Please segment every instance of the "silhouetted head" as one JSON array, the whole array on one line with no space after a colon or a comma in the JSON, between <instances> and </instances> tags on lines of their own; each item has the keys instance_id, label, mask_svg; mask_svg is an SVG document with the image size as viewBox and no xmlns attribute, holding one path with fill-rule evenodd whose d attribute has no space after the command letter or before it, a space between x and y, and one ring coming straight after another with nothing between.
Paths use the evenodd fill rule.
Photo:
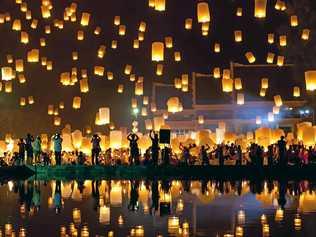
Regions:
<instances>
[{"instance_id":1,"label":"silhouetted head","mask_svg":"<svg viewBox=\"0 0 316 237\"><path fill-rule=\"evenodd\" d=\"M284 140L286 138L283 136L281 136L281 140Z\"/></svg>"}]
</instances>

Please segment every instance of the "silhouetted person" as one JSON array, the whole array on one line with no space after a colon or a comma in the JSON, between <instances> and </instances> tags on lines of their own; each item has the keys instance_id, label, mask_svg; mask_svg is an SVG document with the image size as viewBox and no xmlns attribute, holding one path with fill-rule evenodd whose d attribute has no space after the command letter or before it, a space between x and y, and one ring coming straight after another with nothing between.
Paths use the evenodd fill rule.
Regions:
<instances>
[{"instance_id":1,"label":"silhouetted person","mask_svg":"<svg viewBox=\"0 0 316 237\"><path fill-rule=\"evenodd\" d=\"M63 139L61 138L60 133L59 135L58 133L54 135L52 141L53 139L54 147L54 151L55 155L56 165L61 165L61 157L62 147L62 143Z\"/></svg>"},{"instance_id":2,"label":"silhouetted person","mask_svg":"<svg viewBox=\"0 0 316 237\"><path fill-rule=\"evenodd\" d=\"M35 161L35 163L40 163L40 156L42 151L41 144L41 140L40 136L37 136L35 139L33 147L34 151Z\"/></svg>"},{"instance_id":3,"label":"silhouetted person","mask_svg":"<svg viewBox=\"0 0 316 237\"><path fill-rule=\"evenodd\" d=\"M58 180L57 179L56 184L54 196L54 204L55 210L57 214L61 212L62 204L62 199L61 186L61 182L62 181Z\"/></svg>"},{"instance_id":4,"label":"silhouetted person","mask_svg":"<svg viewBox=\"0 0 316 237\"><path fill-rule=\"evenodd\" d=\"M220 145L218 145L215 152L215 156L219 161L219 166L222 166L220 167L224 166L224 162L223 147Z\"/></svg>"},{"instance_id":5,"label":"silhouetted person","mask_svg":"<svg viewBox=\"0 0 316 237\"><path fill-rule=\"evenodd\" d=\"M32 165L33 161L33 148L32 143L34 142L34 138L31 134L27 134L25 141L25 147L27 155L27 163L30 165Z\"/></svg>"},{"instance_id":6,"label":"silhouetted person","mask_svg":"<svg viewBox=\"0 0 316 237\"><path fill-rule=\"evenodd\" d=\"M99 190L100 182L98 181L92 181L92 195L94 203L93 206L93 208L96 212L97 210L100 206L100 195Z\"/></svg>"},{"instance_id":7,"label":"silhouetted person","mask_svg":"<svg viewBox=\"0 0 316 237\"><path fill-rule=\"evenodd\" d=\"M132 211L137 211L139 209L138 202L139 195L138 191L139 185L139 181L132 180L134 181L131 181L130 199L129 206L128 204L128 209Z\"/></svg>"},{"instance_id":8,"label":"silhouetted person","mask_svg":"<svg viewBox=\"0 0 316 237\"><path fill-rule=\"evenodd\" d=\"M286 181L282 179L283 180L279 180L279 194L278 203L281 208L284 209L286 202L286 196L285 198L287 191L287 186L286 188L287 184L287 182Z\"/></svg>"},{"instance_id":9,"label":"silhouetted person","mask_svg":"<svg viewBox=\"0 0 316 237\"><path fill-rule=\"evenodd\" d=\"M162 156L163 164L165 165L169 165L170 163L171 150L170 148L166 146L166 148L165 146L162 150Z\"/></svg>"},{"instance_id":10,"label":"silhouetted person","mask_svg":"<svg viewBox=\"0 0 316 237\"><path fill-rule=\"evenodd\" d=\"M47 152L43 152L42 154L44 165L45 166L51 165L50 164L50 158Z\"/></svg>"},{"instance_id":11,"label":"silhouetted person","mask_svg":"<svg viewBox=\"0 0 316 237\"><path fill-rule=\"evenodd\" d=\"M127 138L130 143L130 155L131 161L130 159L130 164L132 164L134 163L138 165L139 163L139 150L137 140L138 142L139 138L136 133L130 133L127 137Z\"/></svg>"},{"instance_id":12,"label":"silhouetted person","mask_svg":"<svg viewBox=\"0 0 316 237\"><path fill-rule=\"evenodd\" d=\"M190 153L190 149L194 147L191 143L188 147L183 145L184 144L180 143L180 147L179 147L182 152L182 156L184 161L184 164L187 165L190 163L190 157L191 157Z\"/></svg>"},{"instance_id":13,"label":"silhouetted person","mask_svg":"<svg viewBox=\"0 0 316 237\"><path fill-rule=\"evenodd\" d=\"M98 165L99 163L99 155L101 151L101 145L100 147L101 138L96 134L94 134L91 140L92 146L92 164L95 165L95 164Z\"/></svg>"},{"instance_id":14,"label":"silhouetted person","mask_svg":"<svg viewBox=\"0 0 316 237\"><path fill-rule=\"evenodd\" d=\"M273 165L273 160L274 154L273 149L273 145L269 145L268 148L267 156L268 160L268 167L272 167Z\"/></svg>"},{"instance_id":15,"label":"silhouetted person","mask_svg":"<svg viewBox=\"0 0 316 237\"><path fill-rule=\"evenodd\" d=\"M152 160L154 165L157 165L158 164L159 150L160 149L159 144L159 139L158 134L153 131L150 132L150 136L152 143L151 149L152 155Z\"/></svg>"},{"instance_id":16,"label":"silhouetted person","mask_svg":"<svg viewBox=\"0 0 316 237\"><path fill-rule=\"evenodd\" d=\"M287 165L286 152L286 143L284 139L284 136L281 136L281 138L278 142L279 153L280 165L281 167L285 167Z\"/></svg>"},{"instance_id":17,"label":"silhouetted person","mask_svg":"<svg viewBox=\"0 0 316 237\"><path fill-rule=\"evenodd\" d=\"M18 143L19 151L19 156L20 162L23 166L24 163L25 155L25 143L23 138L20 138Z\"/></svg>"},{"instance_id":18,"label":"silhouetted person","mask_svg":"<svg viewBox=\"0 0 316 237\"><path fill-rule=\"evenodd\" d=\"M200 151L200 156L202 161L202 165L209 165L209 158L207 152L210 148L208 144L205 145L207 146L202 145Z\"/></svg>"},{"instance_id":19,"label":"silhouetted person","mask_svg":"<svg viewBox=\"0 0 316 237\"><path fill-rule=\"evenodd\" d=\"M82 151L80 151L77 157L78 163L80 165L84 165L86 160L84 155Z\"/></svg>"},{"instance_id":20,"label":"silhouetted person","mask_svg":"<svg viewBox=\"0 0 316 237\"><path fill-rule=\"evenodd\" d=\"M158 210L159 206L159 188L158 190L159 185L157 180L153 180L155 181L152 181L151 189L152 195L152 199L151 212L153 214L152 212L156 212Z\"/></svg>"},{"instance_id":21,"label":"silhouetted person","mask_svg":"<svg viewBox=\"0 0 316 237\"><path fill-rule=\"evenodd\" d=\"M242 161L243 157L241 156L243 156L242 151L242 149L240 145L238 145L237 148L237 158L236 165L241 166L242 165Z\"/></svg>"}]
</instances>

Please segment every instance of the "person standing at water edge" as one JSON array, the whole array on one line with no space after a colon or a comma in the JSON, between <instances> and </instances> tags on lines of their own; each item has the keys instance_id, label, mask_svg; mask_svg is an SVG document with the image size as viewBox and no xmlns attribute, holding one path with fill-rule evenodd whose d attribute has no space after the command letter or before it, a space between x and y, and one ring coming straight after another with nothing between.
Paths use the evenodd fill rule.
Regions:
<instances>
[{"instance_id":1,"label":"person standing at water edge","mask_svg":"<svg viewBox=\"0 0 316 237\"><path fill-rule=\"evenodd\" d=\"M99 163L99 156L101 149L100 145L101 139L97 134L94 134L91 140L92 146L92 164L95 165L95 164L98 165Z\"/></svg>"},{"instance_id":2,"label":"person standing at water edge","mask_svg":"<svg viewBox=\"0 0 316 237\"><path fill-rule=\"evenodd\" d=\"M160 150L159 145L159 138L157 133L156 133L152 130L151 129L150 136L152 143L151 149L152 157L153 164L156 165L158 164L159 148Z\"/></svg>"},{"instance_id":3,"label":"person standing at water edge","mask_svg":"<svg viewBox=\"0 0 316 237\"><path fill-rule=\"evenodd\" d=\"M35 163L40 163L40 157L42 149L41 148L41 140L40 136L37 136L34 142L33 146L35 159Z\"/></svg>"},{"instance_id":4,"label":"person standing at water edge","mask_svg":"<svg viewBox=\"0 0 316 237\"><path fill-rule=\"evenodd\" d=\"M24 165L25 153L25 143L23 138L20 138L18 143L19 151L19 163L22 165Z\"/></svg>"},{"instance_id":5,"label":"person standing at water edge","mask_svg":"<svg viewBox=\"0 0 316 237\"><path fill-rule=\"evenodd\" d=\"M130 143L130 153L131 159L130 164L136 163L134 164L139 164L139 150L137 140L138 142L139 138L136 134L132 133L130 133L127 137Z\"/></svg>"},{"instance_id":6,"label":"person standing at water edge","mask_svg":"<svg viewBox=\"0 0 316 237\"><path fill-rule=\"evenodd\" d=\"M33 161L33 148L32 143L34 142L34 138L31 134L27 134L27 136L25 140L25 145L27 156L27 164L32 165Z\"/></svg>"},{"instance_id":7,"label":"person standing at water edge","mask_svg":"<svg viewBox=\"0 0 316 237\"><path fill-rule=\"evenodd\" d=\"M281 166L284 167L287 165L286 154L286 143L284 139L284 136L281 136L280 140L278 142L279 153L279 157L280 161L279 161Z\"/></svg>"},{"instance_id":8,"label":"person standing at water edge","mask_svg":"<svg viewBox=\"0 0 316 237\"><path fill-rule=\"evenodd\" d=\"M54 149L55 155L56 165L61 165L61 157L62 147L62 143L63 139L61 138L60 133L59 135L58 133L54 135L52 139L54 143Z\"/></svg>"}]
</instances>

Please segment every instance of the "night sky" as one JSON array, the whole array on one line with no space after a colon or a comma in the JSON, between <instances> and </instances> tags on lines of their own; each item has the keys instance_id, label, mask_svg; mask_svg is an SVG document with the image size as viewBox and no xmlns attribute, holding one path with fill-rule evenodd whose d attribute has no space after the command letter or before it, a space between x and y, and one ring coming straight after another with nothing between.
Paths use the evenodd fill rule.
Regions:
<instances>
[{"instance_id":1,"label":"night sky","mask_svg":"<svg viewBox=\"0 0 316 237\"><path fill-rule=\"evenodd\" d=\"M191 75L192 72L211 73L214 67L228 68L230 61L248 64L244 55L246 51L252 51L257 59L256 63L265 63L267 52L280 53L277 43L273 45L267 44L267 33L273 33L283 24L289 24L289 17L286 12L281 12L274 9L275 1L268 1L267 18L263 20L254 18L254 1L238 1L218 0L208 1L211 11L211 19L209 35L205 37L201 35L201 25L197 23L196 6L198 1L188 0L166 0L166 11L158 12L148 6L148 0L126 0L106 1L102 0L58 1L53 1L52 17L46 20L41 17L40 7L41 1L27 1L28 9L32 11L32 17L40 20L36 30L30 28L31 21L25 19L25 14L19 10L19 5L12 0L1 0L0 5L0 13L10 12L11 21L0 25L0 67L7 66L6 54L13 54L15 59L24 59L24 74L27 80L26 84L19 84L18 80L14 78L13 87L13 93L9 94L0 91L0 136L9 131L20 136L28 132L37 133L52 132L63 127L66 123L70 123L74 129L81 129L88 125L94 126L95 115L99 107L111 107L111 119L117 127L124 126L130 127L131 115L130 103L134 92L134 83L129 81L129 76L124 74L124 68L126 64L132 65L134 74L144 77L145 87L144 94L150 96L152 81L172 84L174 79L184 73ZM81 69L88 69L88 74L90 91L87 95L80 93L79 83L73 86L62 86L58 79L61 72L71 72L71 67L77 67L79 75ZM172 36L174 48L165 50L164 71L163 76L155 75L156 63L151 62L151 43L155 41L164 41L165 36ZM40 57L44 56L53 61L53 71L48 71L38 63L26 63L26 52L34 48L40 48ZM78 3L77 16L77 22L64 22L64 27L61 31L53 26L54 19L62 20L65 7L69 6L72 2ZM62 126L58 128L53 126L53 117L47 115L47 107L49 103L58 106L60 101L65 101L65 110L59 110L62 121ZM26 45L20 43L20 33L11 29L13 19L22 19L22 30L28 32L30 43ZM133 49L133 40L137 38L140 21L145 21L147 25L144 42L140 43L140 49ZM109 81L104 77L94 76L93 69L97 65L104 66L106 71L114 72L114 81ZM201 87L201 95L213 95L221 90L219 79L217 85L211 84ZM121 24L126 25L126 36L118 36L118 27L113 24L115 15L121 16ZM34 96L35 104L23 107L19 106L20 97ZM85 27L80 25L81 12L87 12L91 14L89 26ZM72 110L72 100L74 96L82 96L81 110ZM234 30L242 30L244 42L238 44L234 42ZM97 50L101 44L105 44L107 48L105 57L101 60L97 56ZM193 18L193 29L189 31L184 28L185 18ZM215 54L212 49L215 42L221 42L222 50L221 54ZM86 33L84 41L76 41L77 30L82 30ZM174 62L173 51L180 51L182 56L182 62ZM295 77L296 82L291 84L304 86L304 78L302 73L301 78ZM79 51L79 61L72 61L72 51ZM235 16L237 7L243 7L243 17ZM39 47L39 40L43 36L46 40L47 47ZM117 90L118 84L124 84L124 94L118 94ZM48 35L44 33L44 25L50 25L52 33ZM93 33L96 26L100 26L103 32L98 36ZM118 49L111 49L111 40L118 40ZM279 88L281 94L291 94L293 90ZM104 131L108 128L104 126L95 128L99 131ZM299 29L307 27L302 21ZM276 34L276 42L278 42L278 34Z\"/></svg>"}]
</instances>

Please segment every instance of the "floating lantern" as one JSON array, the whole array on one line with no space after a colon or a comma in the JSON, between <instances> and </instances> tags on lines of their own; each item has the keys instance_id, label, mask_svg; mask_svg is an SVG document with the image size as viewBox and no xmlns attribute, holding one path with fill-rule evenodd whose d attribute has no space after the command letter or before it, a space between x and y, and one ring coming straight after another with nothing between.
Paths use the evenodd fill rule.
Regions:
<instances>
[{"instance_id":1,"label":"floating lantern","mask_svg":"<svg viewBox=\"0 0 316 237\"><path fill-rule=\"evenodd\" d=\"M77 35L77 40L79 41L83 41L84 39L84 31L80 30L78 30Z\"/></svg>"},{"instance_id":2,"label":"floating lantern","mask_svg":"<svg viewBox=\"0 0 316 237\"><path fill-rule=\"evenodd\" d=\"M209 6L207 2L199 2L197 5L197 10L198 22L201 23L210 22L210 13Z\"/></svg>"},{"instance_id":3,"label":"floating lantern","mask_svg":"<svg viewBox=\"0 0 316 237\"><path fill-rule=\"evenodd\" d=\"M261 117L260 116L256 116L256 124L259 125L262 123Z\"/></svg>"},{"instance_id":4,"label":"floating lantern","mask_svg":"<svg viewBox=\"0 0 316 237\"><path fill-rule=\"evenodd\" d=\"M255 0L255 7L254 16L257 18L265 18L266 16L266 10L267 4L267 0Z\"/></svg>"},{"instance_id":5,"label":"floating lantern","mask_svg":"<svg viewBox=\"0 0 316 237\"><path fill-rule=\"evenodd\" d=\"M7 81L9 81L13 79L14 78L13 69L10 67L2 67L1 70L2 80Z\"/></svg>"},{"instance_id":6,"label":"floating lantern","mask_svg":"<svg viewBox=\"0 0 316 237\"><path fill-rule=\"evenodd\" d=\"M34 63L39 62L39 50L37 49L33 49L27 53L27 61L31 63Z\"/></svg>"},{"instance_id":7,"label":"floating lantern","mask_svg":"<svg viewBox=\"0 0 316 237\"><path fill-rule=\"evenodd\" d=\"M124 91L124 85L123 84L119 84L117 90L118 93L123 93Z\"/></svg>"},{"instance_id":8,"label":"floating lantern","mask_svg":"<svg viewBox=\"0 0 316 237\"><path fill-rule=\"evenodd\" d=\"M276 95L275 97L274 95L274 99L275 105L279 107L283 105L282 99L280 95Z\"/></svg>"},{"instance_id":9,"label":"floating lantern","mask_svg":"<svg viewBox=\"0 0 316 237\"><path fill-rule=\"evenodd\" d=\"M150 119L146 119L145 122L145 129L148 130L152 130L153 129L152 120Z\"/></svg>"},{"instance_id":10,"label":"floating lantern","mask_svg":"<svg viewBox=\"0 0 316 237\"><path fill-rule=\"evenodd\" d=\"M115 16L114 19L114 25L119 26L120 24L120 16Z\"/></svg>"},{"instance_id":11,"label":"floating lantern","mask_svg":"<svg viewBox=\"0 0 316 237\"><path fill-rule=\"evenodd\" d=\"M81 105L81 97L76 96L76 97L73 98L73 109L80 109Z\"/></svg>"},{"instance_id":12,"label":"floating lantern","mask_svg":"<svg viewBox=\"0 0 316 237\"><path fill-rule=\"evenodd\" d=\"M72 54L72 59L75 61L79 60L78 59L78 52L77 51L73 51Z\"/></svg>"},{"instance_id":13,"label":"floating lantern","mask_svg":"<svg viewBox=\"0 0 316 237\"><path fill-rule=\"evenodd\" d=\"M266 62L270 64L273 64L275 55L274 53L270 53L270 51L267 55L267 57Z\"/></svg>"},{"instance_id":14,"label":"floating lantern","mask_svg":"<svg viewBox=\"0 0 316 237\"><path fill-rule=\"evenodd\" d=\"M144 106L141 110L141 116L145 117L146 116L148 115L147 110L146 106L145 108Z\"/></svg>"},{"instance_id":15,"label":"floating lantern","mask_svg":"<svg viewBox=\"0 0 316 237\"><path fill-rule=\"evenodd\" d=\"M28 44L29 42L29 37L27 32L23 31L21 31L20 40L20 42L24 44Z\"/></svg>"},{"instance_id":16,"label":"floating lantern","mask_svg":"<svg viewBox=\"0 0 316 237\"><path fill-rule=\"evenodd\" d=\"M47 61L46 69L49 71L51 71L53 68L53 62L51 61Z\"/></svg>"},{"instance_id":17,"label":"floating lantern","mask_svg":"<svg viewBox=\"0 0 316 237\"><path fill-rule=\"evenodd\" d=\"M64 102L60 102L59 105L59 109L64 109L65 105L64 106Z\"/></svg>"},{"instance_id":18,"label":"floating lantern","mask_svg":"<svg viewBox=\"0 0 316 237\"><path fill-rule=\"evenodd\" d=\"M254 63L256 60L256 59L252 52L247 52L245 55L245 56L250 64Z\"/></svg>"},{"instance_id":19,"label":"floating lantern","mask_svg":"<svg viewBox=\"0 0 316 237\"><path fill-rule=\"evenodd\" d=\"M165 37L165 42L166 48L172 48L173 46L173 41L172 37Z\"/></svg>"},{"instance_id":20,"label":"floating lantern","mask_svg":"<svg viewBox=\"0 0 316 237\"><path fill-rule=\"evenodd\" d=\"M90 15L89 13L85 12L83 12L81 18L81 22L80 22L82 26L88 26L89 25Z\"/></svg>"},{"instance_id":21,"label":"floating lantern","mask_svg":"<svg viewBox=\"0 0 316 237\"><path fill-rule=\"evenodd\" d=\"M238 7L236 11L236 16L241 17L243 14L243 9L240 7Z\"/></svg>"},{"instance_id":22,"label":"floating lantern","mask_svg":"<svg viewBox=\"0 0 316 237\"><path fill-rule=\"evenodd\" d=\"M136 98L132 98L131 102L131 106L133 109L137 108L137 99Z\"/></svg>"},{"instance_id":23,"label":"floating lantern","mask_svg":"<svg viewBox=\"0 0 316 237\"><path fill-rule=\"evenodd\" d=\"M113 80L114 78L114 76L112 72L108 71L107 74L107 79L109 80Z\"/></svg>"},{"instance_id":24,"label":"floating lantern","mask_svg":"<svg viewBox=\"0 0 316 237\"><path fill-rule=\"evenodd\" d=\"M114 49L118 48L117 47L117 40L112 40L111 44L111 48Z\"/></svg>"},{"instance_id":25,"label":"floating lantern","mask_svg":"<svg viewBox=\"0 0 316 237\"><path fill-rule=\"evenodd\" d=\"M141 23L140 21L139 30L141 32L145 32L146 30L146 22L142 21Z\"/></svg>"},{"instance_id":26,"label":"floating lantern","mask_svg":"<svg viewBox=\"0 0 316 237\"><path fill-rule=\"evenodd\" d=\"M269 44L273 44L274 42L274 34L273 33L269 33L268 36L268 42Z\"/></svg>"},{"instance_id":27,"label":"floating lantern","mask_svg":"<svg viewBox=\"0 0 316 237\"><path fill-rule=\"evenodd\" d=\"M154 129L155 131L159 131L161 127L165 125L165 121L164 117L160 116L162 117L154 117L153 121L154 123Z\"/></svg>"},{"instance_id":28,"label":"floating lantern","mask_svg":"<svg viewBox=\"0 0 316 237\"><path fill-rule=\"evenodd\" d=\"M80 85L80 89L81 93L85 93L89 92L89 90L88 79L82 79L79 81Z\"/></svg>"},{"instance_id":29,"label":"floating lantern","mask_svg":"<svg viewBox=\"0 0 316 237\"><path fill-rule=\"evenodd\" d=\"M114 131L110 131L110 147L114 149L117 149L121 148L122 144L122 140L123 136L122 131L118 130L112 130Z\"/></svg>"},{"instance_id":30,"label":"floating lantern","mask_svg":"<svg viewBox=\"0 0 316 237\"><path fill-rule=\"evenodd\" d=\"M7 57L7 61L10 65L11 64L13 63L13 56L9 54L5 57Z\"/></svg>"},{"instance_id":31,"label":"floating lantern","mask_svg":"<svg viewBox=\"0 0 316 237\"><path fill-rule=\"evenodd\" d=\"M22 84L26 82L26 79L24 75L23 74L19 74L18 77L19 83Z\"/></svg>"},{"instance_id":32,"label":"floating lantern","mask_svg":"<svg viewBox=\"0 0 316 237\"><path fill-rule=\"evenodd\" d=\"M152 61L157 61L155 62L163 61L164 59L164 44L161 42L153 42L152 45Z\"/></svg>"},{"instance_id":33,"label":"floating lantern","mask_svg":"<svg viewBox=\"0 0 316 237\"><path fill-rule=\"evenodd\" d=\"M134 49L138 49L140 44L139 43L139 39L138 41L137 39L133 41L133 47Z\"/></svg>"},{"instance_id":34,"label":"floating lantern","mask_svg":"<svg viewBox=\"0 0 316 237\"><path fill-rule=\"evenodd\" d=\"M4 88L5 86L5 93L11 93L12 91L12 81L5 81Z\"/></svg>"},{"instance_id":35,"label":"floating lantern","mask_svg":"<svg viewBox=\"0 0 316 237\"><path fill-rule=\"evenodd\" d=\"M310 32L310 30L308 29L303 29L301 37L302 40L309 40Z\"/></svg>"},{"instance_id":36,"label":"floating lantern","mask_svg":"<svg viewBox=\"0 0 316 237\"><path fill-rule=\"evenodd\" d=\"M199 115L198 118L198 124L202 125L203 123L204 125L204 116L203 115Z\"/></svg>"},{"instance_id":37,"label":"floating lantern","mask_svg":"<svg viewBox=\"0 0 316 237\"><path fill-rule=\"evenodd\" d=\"M163 73L163 64L157 64L156 71L156 75L161 76Z\"/></svg>"},{"instance_id":38,"label":"floating lantern","mask_svg":"<svg viewBox=\"0 0 316 237\"><path fill-rule=\"evenodd\" d=\"M51 32L51 27L48 25L47 24L44 28L45 34L50 34Z\"/></svg>"},{"instance_id":39,"label":"floating lantern","mask_svg":"<svg viewBox=\"0 0 316 237\"><path fill-rule=\"evenodd\" d=\"M233 90L233 80L231 79L224 79L223 77L222 82L222 88L223 92L232 92Z\"/></svg>"},{"instance_id":40,"label":"floating lantern","mask_svg":"<svg viewBox=\"0 0 316 237\"><path fill-rule=\"evenodd\" d=\"M121 36L125 36L126 32L126 26L124 25L119 25L119 35Z\"/></svg>"},{"instance_id":41,"label":"floating lantern","mask_svg":"<svg viewBox=\"0 0 316 237\"><path fill-rule=\"evenodd\" d=\"M110 109L107 107L101 107L103 108L99 108L99 114L100 124L105 125L110 123Z\"/></svg>"},{"instance_id":42,"label":"floating lantern","mask_svg":"<svg viewBox=\"0 0 316 237\"><path fill-rule=\"evenodd\" d=\"M243 105L244 103L244 94L242 93L237 93L237 105Z\"/></svg>"},{"instance_id":43,"label":"floating lantern","mask_svg":"<svg viewBox=\"0 0 316 237\"><path fill-rule=\"evenodd\" d=\"M42 5L41 7L41 11L42 17L46 19L51 17L51 15L49 7L47 6Z\"/></svg>"},{"instance_id":44,"label":"floating lantern","mask_svg":"<svg viewBox=\"0 0 316 237\"><path fill-rule=\"evenodd\" d=\"M102 58L101 59L105 56L106 50L106 46L105 45L101 45L98 50L97 55L98 53L98 58Z\"/></svg>"},{"instance_id":45,"label":"floating lantern","mask_svg":"<svg viewBox=\"0 0 316 237\"><path fill-rule=\"evenodd\" d=\"M279 36L279 43L281 47L283 47L287 46L287 36L286 35L283 35Z\"/></svg>"},{"instance_id":46,"label":"floating lantern","mask_svg":"<svg viewBox=\"0 0 316 237\"><path fill-rule=\"evenodd\" d=\"M189 84L189 78L188 74L182 74L181 77L181 84L184 86Z\"/></svg>"},{"instance_id":47,"label":"floating lantern","mask_svg":"<svg viewBox=\"0 0 316 237\"><path fill-rule=\"evenodd\" d=\"M165 11L166 5L166 0L155 0L155 4L154 9L157 11Z\"/></svg>"},{"instance_id":48,"label":"floating lantern","mask_svg":"<svg viewBox=\"0 0 316 237\"><path fill-rule=\"evenodd\" d=\"M306 71L305 74L306 90L311 91L312 91L316 90L316 70L312 70L314 71Z\"/></svg>"},{"instance_id":49,"label":"floating lantern","mask_svg":"<svg viewBox=\"0 0 316 237\"><path fill-rule=\"evenodd\" d=\"M103 66L95 66L94 69L94 74L99 76L103 76L104 74L105 69L104 68Z\"/></svg>"},{"instance_id":50,"label":"floating lantern","mask_svg":"<svg viewBox=\"0 0 316 237\"><path fill-rule=\"evenodd\" d=\"M17 31L21 31L22 26L21 25L21 21L19 19L15 19L13 22L12 26L12 30Z\"/></svg>"},{"instance_id":51,"label":"floating lantern","mask_svg":"<svg viewBox=\"0 0 316 237\"><path fill-rule=\"evenodd\" d=\"M54 126L60 126L61 124L61 118L59 117L54 117Z\"/></svg>"},{"instance_id":52,"label":"floating lantern","mask_svg":"<svg viewBox=\"0 0 316 237\"><path fill-rule=\"evenodd\" d=\"M33 29L36 29L38 24L38 20L37 19L33 19L31 23L31 26L29 26Z\"/></svg>"},{"instance_id":53,"label":"floating lantern","mask_svg":"<svg viewBox=\"0 0 316 237\"><path fill-rule=\"evenodd\" d=\"M151 112L153 112L153 113L157 111L157 108L156 103L152 102L151 105Z\"/></svg>"},{"instance_id":54,"label":"floating lantern","mask_svg":"<svg viewBox=\"0 0 316 237\"><path fill-rule=\"evenodd\" d=\"M177 52L174 52L174 59L176 62L180 62L181 60L181 53L179 51L175 51Z\"/></svg>"},{"instance_id":55,"label":"floating lantern","mask_svg":"<svg viewBox=\"0 0 316 237\"><path fill-rule=\"evenodd\" d=\"M54 111L54 105L48 105L48 115L53 115Z\"/></svg>"},{"instance_id":56,"label":"floating lantern","mask_svg":"<svg viewBox=\"0 0 316 237\"><path fill-rule=\"evenodd\" d=\"M221 47L220 43L215 43L214 46L214 52L216 53L220 53L221 51Z\"/></svg>"},{"instance_id":57,"label":"floating lantern","mask_svg":"<svg viewBox=\"0 0 316 237\"><path fill-rule=\"evenodd\" d=\"M41 47L45 47L46 46L46 42L45 38L40 38L40 45Z\"/></svg>"},{"instance_id":58,"label":"floating lantern","mask_svg":"<svg viewBox=\"0 0 316 237\"><path fill-rule=\"evenodd\" d=\"M277 66L281 67L282 65L283 67L284 63L285 57L283 56L278 56L277 59Z\"/></svg>"},{"instance_id":59,"label":"floating lantern","mask_svg":"<svg viewBox=\"0 0 316 237\"><path fill-rule=\"evenodd\" d=\"M300 97L300 87L295 86L293 89L293 96L296 97Z\"/></svg>"},{"instance_id":60,"label":"floating lantern","mask_svg":"<svg viewBox=\"0 0 316 237\"><path fill-rule=\"evenodd\" d=\"M28 102L30 105L34 104L34 97L32 96L28 96Z\"/></svg>"},{"instance_id":61,"label":"floating lantern","mask_svg":"<svg viewBox=\"0 0 316 237\"><path fill-rule=\"evenodd\" d=\"M21 97L20 100L20 106L25 106L26 105L26 101L25 97Z\"/></svg>"},{"instance_id":62,"label":"floating lantern","mask_svg":"<svg viewBox=\"0 0 316 237\"><path fill-rule=\"evenodd\" d=\"M97 26L94 31L95 36L96 35L100 35L101 31L102 30L100 26Z\"/></svg>"},{"instance_id":63,"label":"floating lantern","mask_svg":"<svg viewBox=\"0 0 316 237\"><path fill-rule=\"evenodd\" d=\"M296 15L292 15L290 18L290 25L293 27L297 27L298 25L298 17Z\"/></svg>"},{"instance_id":64,"label":"floating lantern","mask_svg":"<svg viewBox=\"0 0 316 237\"><path fill-rule=\"evenodd\" d=\"M124 72L124 74L129 75L131 74L132 69L132 65L127 64L125 67Z\"/></svg>"},{"instance_id":65,"label":"floating lantern","mask_svg":"<svg viewBox=\"0 0 316 237\"><path fill-rule=\"evenodd\" d=\"M235 89L237 90L241 90L242 88L242 83L241 78L236 78L234 82L235 82Z\"/></svg>"},{"instance_id":66,"label":"floating lantern","mask_svg":"<svg viewBox=\"0 0 316 237\"><path fill-rule=\"evenodd\" d=\"M269 112L268 115L268 121L270 122L274 122L274 116L273 112Z\"/></svg>"},{"instance_id":67,"label":"floating lantern","mask_svg":"<svg viewBox=\"0 0 316 237\"><path fill-rule=\"evenodd\" d=\"M260 91L260 93L259 93L261 97L265 97L266 93L266 89L261 88Z\"/></svg>"},{"instance_id":68,"label":"floating lantern","mask_svg":"<svg viewBox=\"0 0 316 237\"><path fill-rule=\"evenodd\" d=\"M193 22L192 18L188 18L186 19L185 20L185 29L187 30L191 30L192 28L192 20Z\"/></svg>"},{"instance_id":69,"label":"floating lantern","mask_svg":"<svg viewBox=\"0 0 316 237\"><path fill-rule=\"evenodd\" d=\"M148 105L149 104L149 100L148 96L144 96L143 99L143 105Z\"/></svg>"},{"instance_id":70,"label":"floating lantern","mask_svg":"<svg viewBox=\"0 0 316 237\"><path fill-rule=\"evenodd\" d=\"M135 85L135 95L143 95L143 86L144 88L143 82L136 82Z\"/></svg>"},{"instance_id":71,"label":"floating lantern","mask_svg":"<svg viewBox=\"0 0 316 237\"><path fill-rule=\"evenodd\" d=\"M242 31L240 30L236 30L235 32L234 30L235 42L242 42L243 39L242 35Z\"/></svg>"},{"instance_id":72,"label":"floating lantern","mask_svg":"<svg viewBox=\"0 0 316 237\"><path fill-rule=\"evenodd\" d=\"M179 107L180 101L178 97L172 97L170 98L169 98L167 102L168 112L174 113L179 112Z\"/></svg>"},{"instance_id":73,"label":"floating lantern","mask_svg":"<svg viewBox=\"0 0 316 237\"><path fill-rule=\"evenodd\" d=\"M144 33L143 32L139 32L138 35L138 40L140 41L144 41Z\"/></svg>"},{"instance_id":74,"label":"floating lantern","mask_svg":"<svg viewBox=\"0 0 316 237\"><path fill-rule=\"evenodd\" d=\"M221 69L219 67L215 67L213 70L213 77L217 79L221 77Z\"/></svg>"},{"instance_id":75,"label":"floating lantern","mask_svg":"<svg viewBox=\"0 0 316 237\"><path fill-rule=\"evenodd\" d=\"M267 78L262 78L261 81L261 88L264 89L268 89L269 81L269 79Z\"/></svg>"},{"instance_id":76,"label":"floating lantern","mask_svg":"<svg viewBox=\"0 0 316 237\"><path fill-rule=\"evenodd\" d=\"M174 85L176 89L181 89L182 87L181 79L179 78L175 78L174 81Z\"/></svg>"}]
</instances>

